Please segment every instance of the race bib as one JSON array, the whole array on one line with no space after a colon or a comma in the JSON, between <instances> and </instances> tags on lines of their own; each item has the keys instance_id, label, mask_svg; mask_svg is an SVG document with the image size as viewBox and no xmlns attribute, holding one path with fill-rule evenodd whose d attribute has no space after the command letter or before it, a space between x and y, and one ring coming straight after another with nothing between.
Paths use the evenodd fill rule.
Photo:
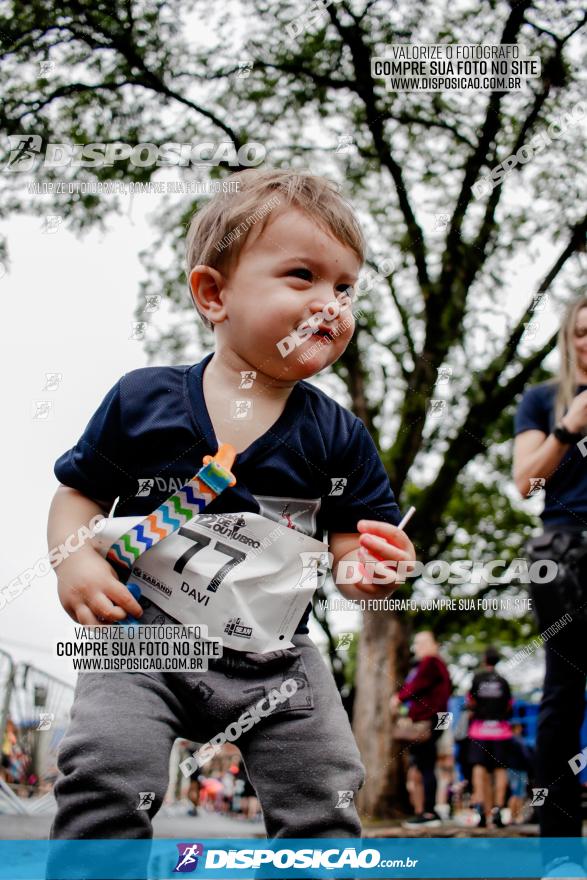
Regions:
<instances>
[{"instance_id":1,"label":"race bib","mask_svg":"<svg viewBox=\"0 0 587 880\"><path fill-rule=\"evenodd\" d=\"M324 578L332 559L326 544L256 513L200 514L140 556L129 578L140 586L143 595L168 617L180 623L207 625L209 638L220 638L224 646L246 652L263 653L292 647L291 638L313 594ZM114 541L144 518L138 517L111 517L91 541L104 557Z\"/></svg>"}]
</instances>

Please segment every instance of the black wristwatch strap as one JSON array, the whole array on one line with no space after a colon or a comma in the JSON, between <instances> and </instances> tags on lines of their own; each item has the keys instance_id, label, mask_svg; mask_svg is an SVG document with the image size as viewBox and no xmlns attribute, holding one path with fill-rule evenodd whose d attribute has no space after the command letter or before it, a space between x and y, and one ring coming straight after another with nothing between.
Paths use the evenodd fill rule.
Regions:
<instances>
[{"instance_id":1,"label":"black wristwatch strap","mask_svg":"<svg viewBox=\"0 0 587 880\"><path fill-rule=\"evenodd\" d=\"M556 425L553 431L554 436L563 444L574 444L578 442L583 438L583 434L580 432L572 432L567 429L560 423Z\"/></svg>"}]
</instances>

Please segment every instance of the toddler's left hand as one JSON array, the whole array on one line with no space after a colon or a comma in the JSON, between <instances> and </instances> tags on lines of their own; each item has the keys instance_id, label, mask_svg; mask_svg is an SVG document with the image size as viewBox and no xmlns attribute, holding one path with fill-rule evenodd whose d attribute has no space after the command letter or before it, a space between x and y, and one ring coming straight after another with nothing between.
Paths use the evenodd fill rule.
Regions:
<instances>
[{"instance_id":1,"label":"toddler's left hand","mask_svg":"<svg viewBox=\"0 0 587 880\"><path fill-rule=\"evenodd\" d=\"M414 546L405 532L393 525L379 521L367 520L360 520L357 524L357 531L361 534L358 555L363 575L365 576L364 565L371 562L375 565L372 576L374 581L386 576L388 583L363 583L354 585L368 594L387 595L406 581L404 576L412 570L412 566L406 565L402 567L404 571L398 582L398 573L391 571L393 567L385 564L391 562L402 562L406 563L415 562L416 558L416 552ZM389 580L392 574L393 578Z\"/></svg>"}]
</instances>

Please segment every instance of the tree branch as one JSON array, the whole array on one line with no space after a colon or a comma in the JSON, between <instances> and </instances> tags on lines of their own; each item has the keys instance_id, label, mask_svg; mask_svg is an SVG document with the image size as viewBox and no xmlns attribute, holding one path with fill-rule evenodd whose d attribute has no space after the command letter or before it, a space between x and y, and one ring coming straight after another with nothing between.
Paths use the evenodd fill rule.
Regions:
<instances>
[{"instance_id":1,"label":"tree branch","mask_svg":"<svg viewBox=\"0 0 587 880\"><path fill-rule=\"evenodd\" d=\"M409 316L407 311L399 299L391 275L387 280L392 299L399 315L409 352L414 363L417 363L418 357L409 322ZM399 364L406 379L409 375L402 364Z\"/></svg>"},{"instance_id":2,"label":"tree branch","mask_svg":"<svg viewBox=\"0 0 587 880\"><path fill-rule=\"evenodd\" d=\"M461 327L464 314L468 290L464 270L469 262L468 275L474 277L486 257L482 251L474 251L477 257L471 272L471 249L467 249L462 240L461 233L465 215L473 197L472 187L487 156L501 124L500 107L504 92L493 92L489 99L480 137L476 148L469 156L466 162L460 191L447 235L439 282L427 305L425 350L435 350L439 326ZM502 33L500 45L515 43L527 9L531 6L533 0L522 0L512 6L511 11ZM493 189L497 201L501 195ZM495 206L489 215L493 217Z\"/></svg>"},{"instance_id":3,"label":"tree branch","mask_svg":"<svg viewBox=\"0 0 587 880\"><path fill-rule=\"evenodd\" d=\"M414 259L419 283L425 300L429 294L430 282L427 265L423 232L417 221L408 196L401 167L392 155L390 146L387 142L384 130L385 113L379 112L375 95L373 79L371 73L371 54L364 38L365 34L360 24L348 26L342 24L334 6L330 5L327 11L342 40L346 43L351 53L356 80L352 87L365 106L366 122L371 134L376 151L381 163L389 172L394 183L400 208L406 224L410 252Z\"/></svg>"},{"instance_id":4,"label":"tree branch","mask_svg":"<svg viewBox=\"0 0 587 880\"><path fill-rule=\"evenodd\" d=\"M420 499L414 533L423 537L438 528L451 495L452 487L459 474L469 461L486 448L487 444L481 439L487 435L487 429L499 416L514 396L522 391L530 377L556 343L556 331L541 348L520 362L521 369L506 384L500 384L500 379L505 368L511 363L512 351L516 349L524 329L524 321L531 312L530 304L512 332L502 350L476 379L469 390L467 397L471 404L467 417L455 437L450 442L438 475ZM587 216L572 228L569 242L537 288L536 294L545 293L571 256L584 245L587 223Z\"/></svg>"},{"instance_id":5,"label":"tree branch","mask_svg":"<svg viewBox=\"0 0 587 880\"><path fill-rule=\"evenodd\" d=\"M587 20L587 13L580 23L568 34L563 38L559 39L551 35L556 41L556 48L554 53L543 65L543 78L544 88L536 95L531 109L520 128L515 142L508 155L516 154L524 144L529 133L537 122L540 113L554 86L560 84L553 81L562 64L562 51L565 44L575 32L581 28ZM481 262L474 259L474 255L479 252L484 253L496 227L495 218L495 213L500 197L501 187L495 187L490 194L482 223L476 238L469 248L469 263L466 275L466 285L471 286ZM515 171L519 172L523 169L523 164L518 164Z\"/></svg>"}]
</instances>

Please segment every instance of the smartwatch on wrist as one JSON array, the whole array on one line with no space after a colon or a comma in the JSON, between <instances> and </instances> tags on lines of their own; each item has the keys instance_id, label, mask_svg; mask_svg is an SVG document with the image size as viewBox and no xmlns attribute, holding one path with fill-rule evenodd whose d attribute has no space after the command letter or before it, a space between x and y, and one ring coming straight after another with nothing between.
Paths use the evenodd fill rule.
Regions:
<instances>
[{"instance_id":1,"label":"smartwatch on wrist","mask_svg":"<svg viewBox=\"0 0 587 880\"><path fill-rule=\"evenodd\" d=\"M553 434L562 444L574 444L578 442L583 438L583 434L580 432L572 432L565 428L561 421L554 427Z\"/></svg>"}]
</instances>

